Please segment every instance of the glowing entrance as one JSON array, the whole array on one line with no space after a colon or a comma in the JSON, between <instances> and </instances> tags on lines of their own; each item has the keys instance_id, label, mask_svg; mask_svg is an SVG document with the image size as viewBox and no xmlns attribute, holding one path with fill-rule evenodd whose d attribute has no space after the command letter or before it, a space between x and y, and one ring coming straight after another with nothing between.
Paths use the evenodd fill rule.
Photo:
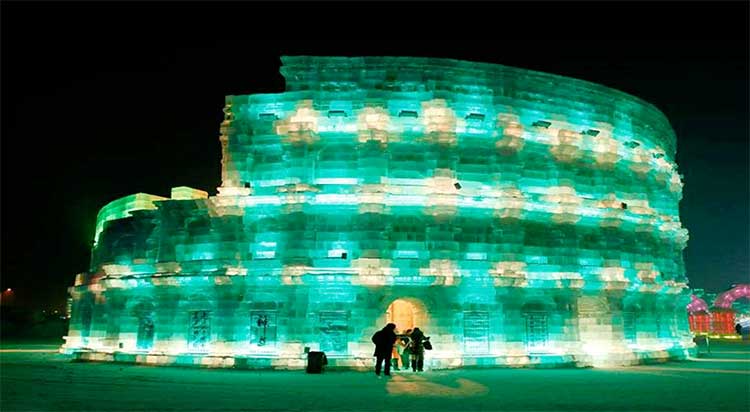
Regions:
<instances>
[{"instance_id":1,"label":"glowing entrance","mask_svg":"<svg viewBox=\"0 0 750 412\"><path fill-rule=\"evenodd\" d=\"M415 327L425 328L426 319L426 312L423 304L417 300L411 299L397 299L388 306L387 313L387 322L397 324L397 331L402 332Z\"/></svg>"}]
</instances>

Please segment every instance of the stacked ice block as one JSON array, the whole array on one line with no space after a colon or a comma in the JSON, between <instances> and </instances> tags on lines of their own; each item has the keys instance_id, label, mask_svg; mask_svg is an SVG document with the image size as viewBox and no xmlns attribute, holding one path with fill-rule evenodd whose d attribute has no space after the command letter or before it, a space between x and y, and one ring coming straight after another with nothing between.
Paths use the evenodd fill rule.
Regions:
<instances>
[{"instance_id":1,"label":"stacked ice block","mask_svg":"<svg viewBox=\"0 0 750 412\"><path fill-rule=\"evenodd\" d=\"M216 197L189 188L174 190L171 199L145 198L135 207L132 199L113 202L100 213L96 245L88 282L73 287L74 315L66 349L113 350L115 341L128 351L164 361L164 356L185 356L212 364L214 357L268 359L268 366L299 366L303 347L326 351L333 365L361 366L369 362L369 336L387 320L387 307L396 300L411 301L421 327L434 337L433 366L485 365L566 362L585 364L636 362L647 357L684 357L691 344L684 308L689 299L682 255L688 237L678 218L682 184L675 162L675 135L658 109L630 95L587 82L503 66L438 59L386 57L347 58L284 57L282 71L288 83L285 93L227 97L221 129L222 184Z\"/></svg>"}]
</instances>

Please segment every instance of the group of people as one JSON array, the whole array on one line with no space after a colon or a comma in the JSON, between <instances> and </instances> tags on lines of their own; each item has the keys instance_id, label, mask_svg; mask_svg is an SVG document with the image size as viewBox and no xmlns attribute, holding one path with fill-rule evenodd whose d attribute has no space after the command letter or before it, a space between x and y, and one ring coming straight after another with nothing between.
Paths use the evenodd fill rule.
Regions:
<instances>
[{"instance_id":1,"label":"group of people","mask_svg":"<svg viewBox=\"0 0 750 412\"><path fill-rule=\"evenodd\" d=\"M371 341L375 344L375 350L374 355L376 359L375 372L379 377L382 369L385 376L390 376L391 366L395 370L401 370L401 368L408 370L410 365L413 372L422 372L424 365L424 355L425 349L431 349L430 338L426 336L419 328L409 329L402 334L396 334L396 324L390 323L374 334Z\"/></svg>"}]
</instances>

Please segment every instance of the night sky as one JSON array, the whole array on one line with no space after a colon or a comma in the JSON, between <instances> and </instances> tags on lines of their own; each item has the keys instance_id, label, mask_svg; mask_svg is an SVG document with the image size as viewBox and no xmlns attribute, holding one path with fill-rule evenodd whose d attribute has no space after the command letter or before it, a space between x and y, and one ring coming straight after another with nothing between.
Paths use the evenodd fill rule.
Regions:
<instances>
[{"instance_id":1,"label":"night sky","mask_svg":"<svg viewBox=\"0 0 750 412\"><path fill-rule=\"evenodd\" d=\"M656 105L670 119L678 138L677 162L685 183L680 215L691 236L685 255L690 286L719 292L733 283L749 282L748 51L748 3L629 3L620 5L587 3L473 4L293 4L268 5L230 3L220 6L198 3L2 3L2 265L0 288L14 288L17 303L39 308L62 308L76 273L88 270L96 213L107 202L139 191L168 197L171 186L191 186L215 194L220 182L219 127L225 95L279 92L283 90L279 56L286 54L432 56L489 62L543 71L592 81L636 95Z\"/></svg>"}]
</instances>

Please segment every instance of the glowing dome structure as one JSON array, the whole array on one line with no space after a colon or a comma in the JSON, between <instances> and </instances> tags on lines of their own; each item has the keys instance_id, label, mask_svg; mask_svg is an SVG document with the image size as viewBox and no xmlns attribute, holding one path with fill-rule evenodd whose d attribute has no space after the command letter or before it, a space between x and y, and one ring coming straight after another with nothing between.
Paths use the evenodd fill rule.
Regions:
<instances>
[{"instance_id":1,"label":"glowing dome structure","mask_svg":"<svg viewBox=\"0 0 750 412\"><path fill-rule=\"evenodd\" d=\"M682 184L675 162L675 135L666 118L654 106L624 93L584 81L498 65L430 58L354 57L283 57L284 93L227 97L221 126L222 182L215 196L187 187L174 188L169 198L138 193L105 205L98 216L90 272L78 275L72 288L73 314L64 350L82 359L253 368L302 368L308 351L325 351L330 366L364 368L373 365L371 335L390 320L402 331L418 325L430 337L434 347L425 361L432 368L556 363L574 365L631 364L650 358L684 357L694 348L685 309L690 300L682 256L688 237L678 218Z\"/></svg>"}]
</instances>

